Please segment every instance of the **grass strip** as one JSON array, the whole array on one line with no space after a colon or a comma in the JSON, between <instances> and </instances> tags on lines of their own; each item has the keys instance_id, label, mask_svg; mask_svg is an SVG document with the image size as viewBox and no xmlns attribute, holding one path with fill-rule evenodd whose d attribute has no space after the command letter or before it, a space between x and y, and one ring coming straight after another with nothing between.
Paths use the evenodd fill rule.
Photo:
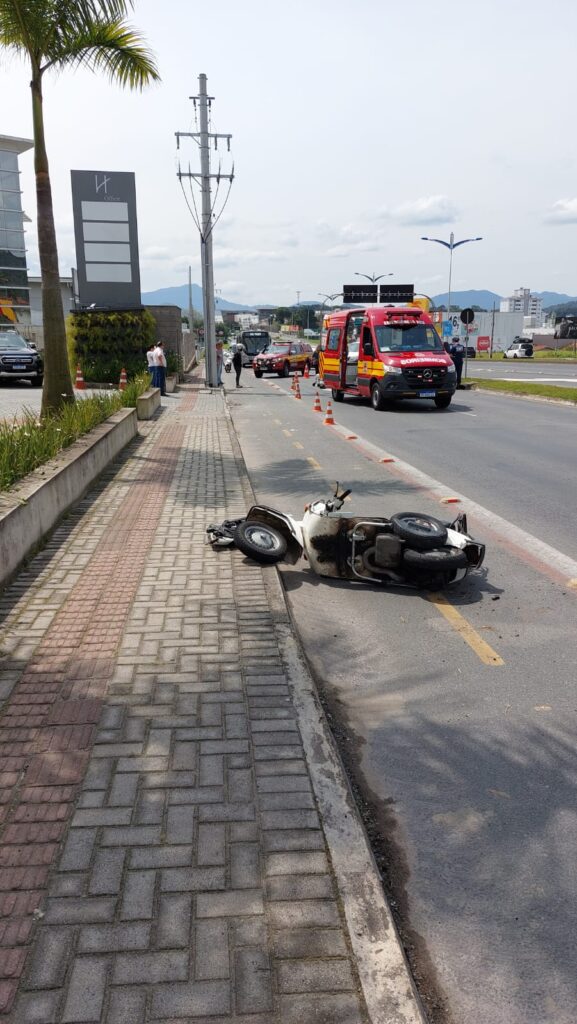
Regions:
<instances>
[{"instance_id":1,"label":"grass strip","mask_svg":"<svg viewBox=\"0 0 577 1024\"><path fill-rule=\"evenodd\" d=\"M79 399L73 404L65 405L58 414L47 416L41 419L39 414L27 408L12 421L0 420L0 492L5 491L28 474L48 461L121 408L135 406L137 397L149 387L150 379L148 374L143 374L129 382L125 391L99 394L94 396Z\"/></svg>"},{"instance_id":2,"label":"grass strip","mask_svg":"<svg viewBox=\"0 0 577 1024\"><path fill-rule=\"evenodd\" d=\"M484 389L512 394L545 397L577 403L577 381L575 387L559 387L554 385L538 383L529 383L513 381L487 380L483 378L467 377L467 382Z\"/></svg>"}]
</instances>

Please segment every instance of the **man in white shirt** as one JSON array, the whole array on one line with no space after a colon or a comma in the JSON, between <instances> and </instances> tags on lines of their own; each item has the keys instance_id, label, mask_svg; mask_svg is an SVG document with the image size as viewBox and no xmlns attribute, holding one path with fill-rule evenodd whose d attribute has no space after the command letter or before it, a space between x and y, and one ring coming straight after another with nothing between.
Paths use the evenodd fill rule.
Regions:
<instances>
[{"instance_id":1,"label":"man in white shirt","mask_svg":"<svg viewBox=\"0 0 577 1024\"><path fill-rule=\"evenodd\" d=\"M154 381L154 386L159 387L162 395L166 395L166 371L167 363L162 341L158 341L153 353Z\"/></svg>"},{"instance_id":2,"label":"man in white shirt","mask_svg":"<svg viewBox=\"0 0 577 1024\"><path fill-rule=\"evenodd\" d=\"M148 347L146 353L148 372L149 370L151 381L151 386L155 386L154 381L155 374L154 373L154 357L155 343L151 343Z\"/></svg>"}]
</instances>

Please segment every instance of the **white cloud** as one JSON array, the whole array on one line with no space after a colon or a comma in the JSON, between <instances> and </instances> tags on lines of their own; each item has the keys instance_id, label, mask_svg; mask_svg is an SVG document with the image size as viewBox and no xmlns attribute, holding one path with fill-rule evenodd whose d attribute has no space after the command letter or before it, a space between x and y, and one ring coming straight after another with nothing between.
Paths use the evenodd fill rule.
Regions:
<instances>
[{"instance_id":1,"label":"white cloud","mask_svg":"<svg viewBox=\"0 0 577 1024\"><path fill-rule=\"evenodd\" d=\"M143 261L163 261L170 260L173 258L169 249L161 246L145 246L140 255Z\"/></svg>"},{"instance_id":2,"label":"white cloud","mask_svg":"<svg viewBox=\"0 0 577 1024\"><path fill-rule=\"evenodd\" d=\"M550 210L546 214L545 218L546 222L563 224L564 223L577 223L577 197L570 199L561 199L554 203Z\"/></svg>"},{"instance_id":3,"label":"white cloud","mask_svg":"<svg viewBox=\"0 0 577 1024\"><path fill-rule=\"evenodd\" d=\"M321 243L328 247L324 250L324 255L331 258L345 258L358 252L371 252L380 249L380 242L373 226L358 227L353 224L346 224L339 227L335 227L323 221L319 221L315 226L314 230Z\"/></svg>"},{"instance_id":4,"label":"white cloud","mask_svg":"<svg viewBox=\"0 0 577 1024\"><path fill-rule=\"evenodd\" d=\"M459 212L455 203L445 195L432 195L409 201L392 208L383 208L379 213L382 218L394 221L402 225L427 225L451 223L455 222Z\"/></svg>"},{"instance_id":5,"label":"white cloud","mask_svg":"<svg viewBox=\"0 0 577 1024\"><path fill-rule=\"evenodd\" d=\"M215 246L214 257L214 265L222 267L249 263L260 262L281 261L287 259L286 254L277 250L260 250L224 248L219 249Z\"/></svg>"}]
</instances>

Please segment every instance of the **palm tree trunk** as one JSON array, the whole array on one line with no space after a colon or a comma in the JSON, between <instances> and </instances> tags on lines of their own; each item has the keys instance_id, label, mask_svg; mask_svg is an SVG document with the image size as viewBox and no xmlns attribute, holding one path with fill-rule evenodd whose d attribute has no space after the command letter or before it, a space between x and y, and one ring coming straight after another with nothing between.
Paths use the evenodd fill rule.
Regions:
<instances>
[{"instance_id":1,"label":"palm tree trunk","mask_svg":"<svg viewBox=\"0 0 577 1024\"><path fill-rule=\"evenodd\" d=\"M43 113L42 82L40 73L35 73L31 82L33 115L34 149L37 203L38 244L42 279L42 307L43 315L45 371L42 402L42 415L56 411L65 403L75 401L68 359L64 318L60 282L59 267L48 160L45 143Z\"/></svg>"}]
</instances>

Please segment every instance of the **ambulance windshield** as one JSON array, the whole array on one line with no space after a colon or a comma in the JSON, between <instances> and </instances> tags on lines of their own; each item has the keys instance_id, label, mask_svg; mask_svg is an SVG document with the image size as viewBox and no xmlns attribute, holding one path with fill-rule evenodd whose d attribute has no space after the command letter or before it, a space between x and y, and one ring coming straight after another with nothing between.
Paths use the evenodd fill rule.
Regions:
<instances>
[{"instance_id":1,"label":"ambulance windshield","mask_svg":"<svg viewBox=\"0 0 577 1024\"><path fill-rule=\"evenodd\" d=\"M378 348L381 353L410 352L444 352L443 347L436 331L432 326L421 323L411 323L401 324L394 324L378 325L374 327Z\"/></svg>"}]
</instances>

